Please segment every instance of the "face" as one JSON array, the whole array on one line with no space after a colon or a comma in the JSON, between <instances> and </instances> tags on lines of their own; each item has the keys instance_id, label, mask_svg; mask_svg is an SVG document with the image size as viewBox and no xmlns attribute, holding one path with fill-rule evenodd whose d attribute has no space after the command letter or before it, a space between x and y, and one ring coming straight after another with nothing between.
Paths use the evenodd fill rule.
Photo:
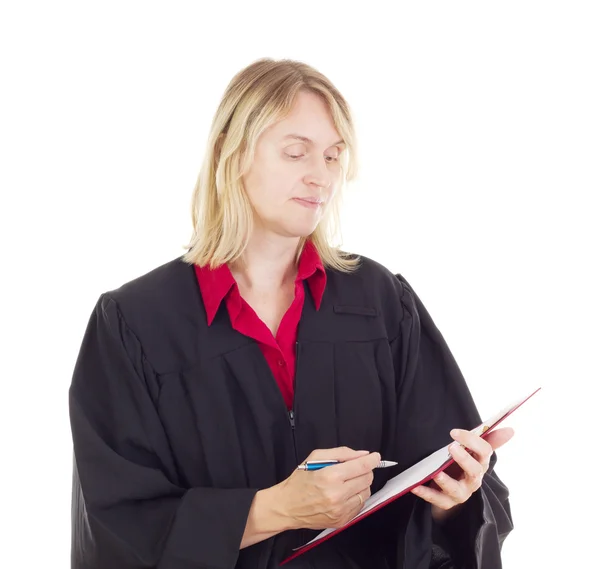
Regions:
<instances>
[{"instance_id":1,"label":"face","mask_svg":"<svg viewBox=\"0 0 600 569\"><path fill-rule=\"evenodd\" d=\"M285 237L306 237L313 232L336 191L341 179L340 154L345 147L335 127L326 103L317 94L300 92L290 113L287 117L267 129L258 140L251 169L243 178L244 186L254 211L255 229L261 231ZM307 139L293 138L293 134Z\"/></svg>"}]
</instances>

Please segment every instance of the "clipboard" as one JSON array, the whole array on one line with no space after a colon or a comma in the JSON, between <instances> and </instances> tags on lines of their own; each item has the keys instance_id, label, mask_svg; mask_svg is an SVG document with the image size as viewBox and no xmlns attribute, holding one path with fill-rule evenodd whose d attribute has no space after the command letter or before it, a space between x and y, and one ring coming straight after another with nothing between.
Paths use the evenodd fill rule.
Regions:
<instances>
[{"instance_id":1,"label":"clipboard","mask_svg":"<svg viewBox=\"0 0 600 569\"><path fill-rule=\"evenodd\" d=\"M360 512L342 527L325 529L309 542L293 550L294 552L279 564L281 566L358 522L417 487L427 482L454 462L453 458L448 449L449 443L387 481L383 487L366 500ZM523 398L517 399L497 413L470 431L485 439L497 426L541 389L539 387L531 393Z\"/></svg>"}]
</instances>

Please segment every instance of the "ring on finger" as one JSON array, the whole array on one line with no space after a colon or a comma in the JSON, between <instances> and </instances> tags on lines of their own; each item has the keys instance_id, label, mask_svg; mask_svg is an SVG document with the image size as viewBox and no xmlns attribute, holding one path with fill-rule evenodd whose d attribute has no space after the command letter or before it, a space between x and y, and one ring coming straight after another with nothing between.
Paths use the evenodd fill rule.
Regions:
<instances>
[{"instance_id":1,"label":"ring on finger","mask_svg":"<svg viewBox=\"0 0 600 569\"><path fill-rule=\"evenodd\" d=\"M362 497L359 492L359 494L355 495L359 498L360 506L362 508L364 502Z\"/></svg>"}]
</instances>

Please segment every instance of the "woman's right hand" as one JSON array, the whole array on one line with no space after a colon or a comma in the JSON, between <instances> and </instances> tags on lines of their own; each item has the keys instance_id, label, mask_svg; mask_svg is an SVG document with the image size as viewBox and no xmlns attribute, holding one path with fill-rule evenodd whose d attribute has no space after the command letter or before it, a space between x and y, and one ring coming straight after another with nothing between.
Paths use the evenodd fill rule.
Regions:
<instances>
[{"instance_id":1,"label":"woman's right hand","mask_svg":"<svg viewBox=\"0 0 600 569\"><path fill-rule=\"evenodd\" d=\"M345 447L338 448L314 450L305 460L335 459L341 462L315 471L295 470L289 477L278 485L278 508L289 522L289 529L307 528L312 529L338 528L350 521L362 508L363 504L370 495L370 486L373 480L373 470L382 458L378 452L358 451Z\"/></svg>"}]
</instances>

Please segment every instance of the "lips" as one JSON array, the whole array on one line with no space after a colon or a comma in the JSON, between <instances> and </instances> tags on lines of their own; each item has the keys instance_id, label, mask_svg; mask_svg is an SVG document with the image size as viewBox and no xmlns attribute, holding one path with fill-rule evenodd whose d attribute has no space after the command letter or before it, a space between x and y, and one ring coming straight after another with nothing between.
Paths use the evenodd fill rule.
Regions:
<instances>
[{"instance_id":1,"label":"lips","mask_svg":"<svg viewBox=\"0 0 600 569\"><path fill-rule=\"evenodd\" d=\"M318 198L314 198L308 197L310 198L292 198L297 204L302 206L302 207L314 210L320 210L324 201Z\"/></svg>"},{"instance_id":2,"label":"lips","mask_svg":"<svg viewBox=\"0 0 600 569\"><path fill-rule=\"evenodd\" d=\"M322 199L309 197L303 198L305 197L297 197L299 198L294 198L303 201L305 201L312 204L318 205L322 205L324 202Z\"/></svg>"}]
</instances>

